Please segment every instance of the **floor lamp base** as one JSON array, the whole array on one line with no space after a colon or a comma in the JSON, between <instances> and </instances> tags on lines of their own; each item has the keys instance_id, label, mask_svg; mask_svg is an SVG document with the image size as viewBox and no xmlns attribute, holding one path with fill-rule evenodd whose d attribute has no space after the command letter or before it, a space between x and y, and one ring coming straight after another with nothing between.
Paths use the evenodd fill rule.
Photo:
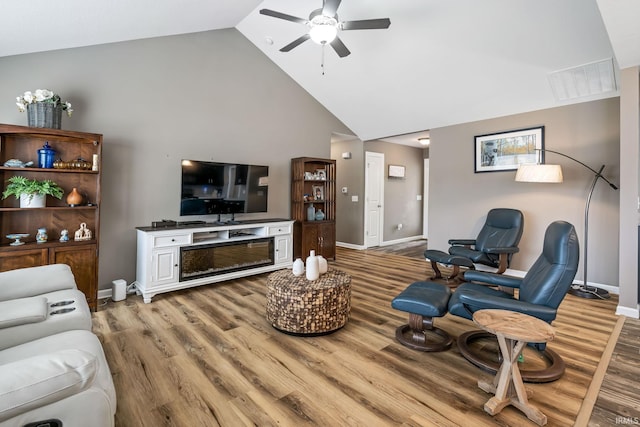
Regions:
<instances>
[{"instance_id":1,"label":"floor lamp base","mask_svg":"<svg viewBox=\"0 0 640 427\"><path fill-rule=\"evenodd\" d=\"M578 297L590 299L606 299L610 298L609 292L603 289L582 285L573 285L568 292L570 294Z\"/></svg>"}]
</instances>

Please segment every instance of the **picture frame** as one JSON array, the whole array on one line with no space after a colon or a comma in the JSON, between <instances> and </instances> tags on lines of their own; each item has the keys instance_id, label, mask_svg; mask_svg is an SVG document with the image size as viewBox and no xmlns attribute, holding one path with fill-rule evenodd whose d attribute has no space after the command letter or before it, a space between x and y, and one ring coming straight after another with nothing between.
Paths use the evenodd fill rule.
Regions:
<instances>
[{"instance_id":1,"label":"picture frame","mask_svg":"<svg viewBox=\"0 0 640 427\"><path fill-rule=\"evenodd\" d=\"M497 133L475 136L475 142L474 171L475 173L517 170L520 164L529 163L544 163L544 126L529 128Z\"/></svg>"},{"instance_id":2,"label":"picture frame","mask_svg":"<svg viewBox=\"0 0 640 427\"><path fill-rule=\"evenodd\" d=\"M326 170L324 169L317 169L315 173L316 179L319 180L326 180Z\"/></svg>"},{"instance_id":3,"label":"picture frame","mask_svg":"<svg viewBox=\"0 0 640 427\"><path fill-rule=\"evenodd\" d=\"M388 177L393 178L404 178L405 176L406 171L405 166L397 165L391 165L391 163L388 167Z\"/></svg>"},{"instance_id":4,"label":"picture frame","mask_svg":"<svg viewBox=\"0 0 640 427\"><path fill-rule=\"evenodd\" d=\"M313 185L312 188L312 195L311 197L313 201L324 201L324 186L318 185Z\"/></svg>"}]
</instances>

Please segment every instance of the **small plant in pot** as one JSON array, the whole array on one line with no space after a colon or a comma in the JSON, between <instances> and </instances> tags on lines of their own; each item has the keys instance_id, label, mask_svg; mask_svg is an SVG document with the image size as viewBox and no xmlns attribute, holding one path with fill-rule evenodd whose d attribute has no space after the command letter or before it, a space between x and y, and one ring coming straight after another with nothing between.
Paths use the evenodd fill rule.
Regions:
<instances>
[{"instance_id":1,"label":"small plant in pot","mask_svg":"<svg viewBox=\"0 0 640 427\"><path fill-rule=\"evenodd\" d=\"M2 198L5 199L12 195L20 200L20 207L45 207L45 197L49 195L61 200L63 189L54 182L50 180L41 180L31 179L21 176L13 176L8 181L9 183L2 194Z\"/></svg>"}]
</instances>

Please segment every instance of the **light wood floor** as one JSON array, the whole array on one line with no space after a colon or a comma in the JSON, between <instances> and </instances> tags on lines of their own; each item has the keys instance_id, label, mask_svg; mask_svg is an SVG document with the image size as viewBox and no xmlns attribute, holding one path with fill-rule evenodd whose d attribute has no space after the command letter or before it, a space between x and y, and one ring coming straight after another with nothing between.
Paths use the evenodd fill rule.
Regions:
<instances>
[{"instance_id":1,"label":"light wood floor","mask_svg":"<svg viewBox=\"0 0 640 427\"><path fill-rule=\"evenodd\" d=\"M406 322L407 314L390 308L391 300L409 284L430 274L428 263L421 259L367 251L338 248L337 261L329 264L352 275L352 307L350 320L344 328L330 335L318 337L295 337L275 331L264 319L266 274L157 296L151 304L144 304L139 296L130 296L126 301L108 304L94 315L94 330L101 339L112 371L118 397L117 426L290 426L311 425L334 426L379 426L394 425L417 426L509 426L534 425L519 411L510 406L494 417L483 412L483 404L490 396L477 387L477 379L485 374L462 358L455 344L451 350L439 353L424 353L411 350L397 343L394 337L395 327ZM568 295L562 304L555 322L557 336L550 346L564 357L568 369L561 379L552 383L527 385L534 393L531 401L548 416L548 426L568 426L573 424L617 318L614 314L617 300L589 301ZM475 328L471 321L448 315L435 322L454 336Z\"/></svg>"}]
</instances>

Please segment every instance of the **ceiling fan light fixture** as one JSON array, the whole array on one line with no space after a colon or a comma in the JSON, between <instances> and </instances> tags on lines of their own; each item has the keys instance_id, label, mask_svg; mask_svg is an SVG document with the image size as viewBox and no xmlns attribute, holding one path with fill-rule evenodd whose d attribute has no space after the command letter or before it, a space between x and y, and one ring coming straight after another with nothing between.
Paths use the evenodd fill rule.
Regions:
<instances>
[{"instance_id":1,"label":"ceiling fan light fixture","mask_svg":"<svg viewBox=\"0 0 640 427\"><path fill-rule=\"evenodd\" d=\"M314 42L321 45L332 42L336 38L338 30L338 23L336 19L322 15L316 15L309 23L310 27L309 36Z\"/></svg>"}]
</instances>

